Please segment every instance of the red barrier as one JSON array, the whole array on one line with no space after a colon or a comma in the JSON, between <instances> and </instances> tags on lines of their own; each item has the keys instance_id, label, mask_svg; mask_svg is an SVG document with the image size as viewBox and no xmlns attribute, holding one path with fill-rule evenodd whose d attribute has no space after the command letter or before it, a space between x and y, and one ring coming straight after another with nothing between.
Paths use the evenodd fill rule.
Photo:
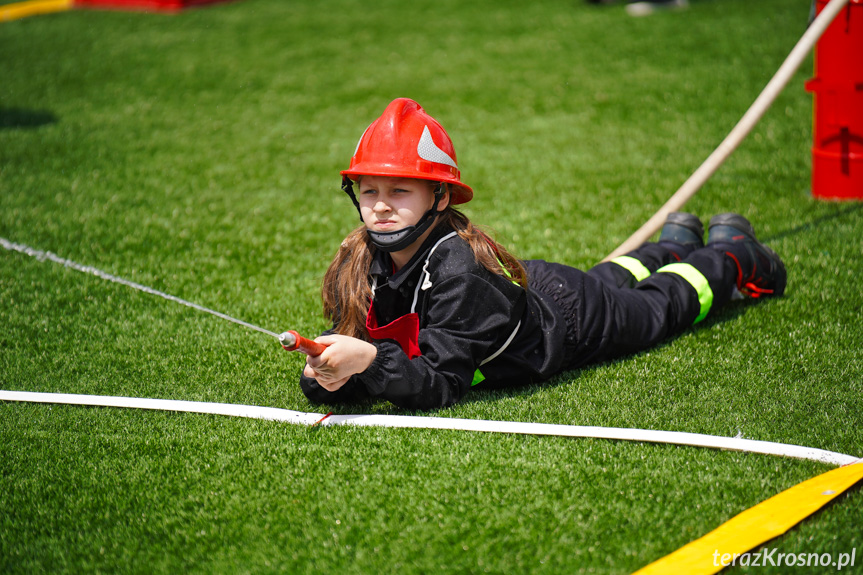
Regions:
<instances>
[{"instance_id":1,"label":"red barrier","mask_svg":"<svg viewBox=\"0 0 863 575\"><path fill-rule=\"evenodd\" d=\"M814 94L814 136L812 170L812 195L820 199L863 200L863 0L850 0L849 4L840 12L818 41L815 51L815 77L806 83L806 89ZM826 5L828 0L817 0L818 14Z\"/></svg>"},{"instance_id":2,"label":"red barrier","mask_svg":"<svg viewBox=\"0 0 863 575\"><path fill-rule=\"evenodd\" d=\"M186 8L219 2L231 1L229 0L74 0L74 4L76 8L86 8L109 9L150 11L177 12Z\"/></svg>"}]
</instances>

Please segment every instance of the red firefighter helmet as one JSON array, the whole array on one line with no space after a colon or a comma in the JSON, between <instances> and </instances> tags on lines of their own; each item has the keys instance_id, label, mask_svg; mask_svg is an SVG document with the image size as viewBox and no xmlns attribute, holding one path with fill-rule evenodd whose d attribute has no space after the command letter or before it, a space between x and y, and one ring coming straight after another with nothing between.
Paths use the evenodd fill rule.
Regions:
<instances>
[{"instance_id":1,"label":"red firefighter helmet","mask_svg":"<svg viewBox=\"0 0 863 575\"><path fill-rule=\"evenodd\" d=\"M450 204L464 203L473 198L472 189L460 181L460 172L456 163L456 156L452 142L443 127L416 102L407 98L398 98L391 102L380 117L367 128L359 141L348 170L341 171L341 175L355 180L357 176L368 175L414 178L449 183L451 191Z\"/></svg>"}]
</instances>

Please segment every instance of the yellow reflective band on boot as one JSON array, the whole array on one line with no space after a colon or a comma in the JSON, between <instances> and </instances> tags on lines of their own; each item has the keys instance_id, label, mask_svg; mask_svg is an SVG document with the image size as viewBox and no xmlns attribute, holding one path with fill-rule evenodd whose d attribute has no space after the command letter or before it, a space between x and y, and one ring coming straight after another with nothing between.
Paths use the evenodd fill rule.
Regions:
<instances>
[{"instance_id":1,"label":"yellow reflective band on boot","mask_svg":"<svg viewBox=\"0 0 863 575\"><path fill-rule=\"evenodd\" d=\"M674 273L686 280L689 284L693 286L698 295L700 306L700 313L693 323L697 323L703 320L710 311L713 301L713 293L707 280L702 273L690 264L680 263L672 263L661 268L656 272Z\"/></svg>"},{"instance_id":2,"label":"yellow reflective band on boot","mask_svg":"<svg viewBox=\"0 0 863 575\"><path fill-rule=\"evenodd\" d=\"M624 268L628 271L635 277L636 281L642 281L651 275L651 272L638 260L629 256L620 256L610 260L610 261Z\"/></svg>"}]
</instances>

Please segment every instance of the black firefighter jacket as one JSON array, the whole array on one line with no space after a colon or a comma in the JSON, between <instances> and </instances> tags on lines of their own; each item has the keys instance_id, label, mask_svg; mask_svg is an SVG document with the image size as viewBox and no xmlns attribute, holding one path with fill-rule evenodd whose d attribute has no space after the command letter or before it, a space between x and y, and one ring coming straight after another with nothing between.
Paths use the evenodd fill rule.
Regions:
<instances>
[{"instance_id":1,"label":"black firefighter jacket","mask_svg":"<svg viewBox=\"0 0 863 575\"><path fill-rule=\"evenodd\" d=\"M365 371L352 377L340 390L332 393L320 387L314 379L301 376L301 386L308 399L318 403L333 403L359 400L366 397L383 398L403 408L424 410L449 406L460 400L478 379L482 387L521 385L549 378L563 367L566 325L561 311L549 296L523 288L506 278L490 272L477 263L468 244L446 226L437 226L408 264L393 274L390 255L377 251L369 272L374 294L370 320L382 327L414 313L418 318L418 351L406 352L406 344L390 338L372 339L378 355Z\"/></svg>"}]
</instances>

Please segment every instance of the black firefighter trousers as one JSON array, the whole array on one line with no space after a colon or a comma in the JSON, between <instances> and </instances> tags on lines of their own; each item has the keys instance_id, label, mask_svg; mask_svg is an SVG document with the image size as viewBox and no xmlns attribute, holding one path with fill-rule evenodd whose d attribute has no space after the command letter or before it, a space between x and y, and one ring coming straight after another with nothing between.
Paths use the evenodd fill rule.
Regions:
<instances>
[{"instance_id":1,"label":"black firefighter trousers","mask_svg":"<svg viewBox=\"0 0 863 575\"><path fill-rule=\"evenodd\" d=\"M672 336L679 334L709 313L720 308L729 302L736 287L737 269L733 260L722 252L709 248L699 248L679 262L674 254L663 245L647 243L625 256L636 260L643 266L641 275L651 274L640 281L628 268L611 261L602 263L585 272L566 265L535 260L525 262L531 288L552 298L563 311L567 324L564 369L572 369L590 363L645 350Z\"/></svg>"}]
</instances>

